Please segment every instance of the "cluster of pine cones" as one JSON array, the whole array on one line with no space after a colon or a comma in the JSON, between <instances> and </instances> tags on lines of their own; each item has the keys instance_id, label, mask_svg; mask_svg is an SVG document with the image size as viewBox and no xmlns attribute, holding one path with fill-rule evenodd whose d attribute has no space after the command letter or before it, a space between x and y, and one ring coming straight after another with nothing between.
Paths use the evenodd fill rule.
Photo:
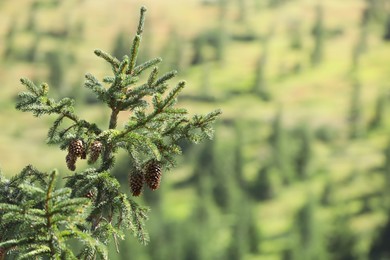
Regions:
<instances>
[{"instance_id":1,"label":"cluster of pine cones","mask_svg":"<svg viewBox=\"0 0 390 260\"><path fill-rule=\"evenodd\" d=\"M161 180L162 172L162 168L160 162L154 159L152 159L145 163L141 169L137 169L129 173L129 185L133 196L138 196L141 194L143 187L145 183L150 189L155 190L159 188ZM66 157L66 163L68 168L73 172L76 168L76 162L78 158L86 159L88 153L88 163L91 164L97 161L102 151L103 144L99 141L93 141L87 146L82 140L78 139L73 139L69 144L68 149L68 153ZM93 196L90 194L86 194L88 198Z\"/></svg>"},{"instance_id":2,"label":"cluster of pine cones","mask_svg":"<svg viewBox=\"0 0 390 260\"><path fill-rule=\"evenodd\" d=\"M137 169L129 173L129 185L133 196L139 196L142 191L144 183L151 189L154 190L158 189L161 181L162 171L161 164L157 160L153 159L145 164L141 169Z\"/></svg>"},{"instance_id":3,"label":"cluster of pine cones","mask_svg":"<svg viewBox=\"0 0 390 260\"><path fill-rule=\"evenodd\" d=\"M100 155L102 150L102 143L99 141L93 141L89 146L87 150L85 143L82 140L78 139L73 139L69 144L68 149L68 153L66 157L66 163L69 170L74 171L76 168L76 162L78 158L85 159L87 158L87 152L89 156L88 161L89 164L96 162Z\"/></svg>"}]
</instances>

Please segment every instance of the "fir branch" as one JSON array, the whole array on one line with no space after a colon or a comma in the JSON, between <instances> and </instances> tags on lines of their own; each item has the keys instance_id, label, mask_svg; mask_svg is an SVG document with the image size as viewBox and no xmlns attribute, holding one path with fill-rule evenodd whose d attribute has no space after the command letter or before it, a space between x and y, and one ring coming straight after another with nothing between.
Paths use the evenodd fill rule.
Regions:
<instances>
[{"instance_id":1,"label":"fir branch","mask_svg":"<svg viewBox=\"0 0 390 260\"><path fill-rule=\"evenodd\" d=\"M156 80L158 73L158 67L154 67L152 71L149 76L147 83L148 86L153 86Z\"/></svg>"},{"instance_id":2,"label":"fir branch","mask_svg":"<svg viewBox=\"0 0 390 260\"><path fill-rule=\"evenodd\" d=\"M40 96L40 91L39 89L33 82L26 78L21 78L20 80L23 85L26 86L27 89L35 95L33 96Z\"/></svg>"},{"instance_id":3,"label":"fir branch","mask_svg":"<svg viewBox=\"0 0 390 260\"><path fill-rule=\"evenodd\" d=\"M131 132L124 136L124 139L129 141L128 146L135 146L137 150L143 150L143 147L147 146L146 147L150 154L152 154L159 162L161 159L161 155L157 146L153 143L151 139L144 135L133 132Z\"/></svg>"},{"instance_id":4,"label":"fir branch","mask_svg":"<svg viewBox=\"0 0 390 260\"><path fill-rule=\"evenodd\" d=\"M130 52L131 56L130 55L129 65L127 70L127 74L133 74L133 70L135 66L138 54L139 47L141 40L141 35L137 34L134 38L133 40L133 44L132 44Z\"/></svg>"},{"instance_id":5,"label":"fir branch","mask_svg":"<svg viewBox=\"0 0 390 260\"><path fill-rule=\"evenodd\" d=\"M158 110L158 112L162 112L166 107L170 107L173 106L179 93L180 93L185 86L185 81L182 81L178 83L178 84L167 96L158 106L158 107L154 108Z\"/></svg>"},{"instance_id":6,"label":"fir branch","mask_svg":"<svg viewBox=\"0 0 390 260\"><path fill-rule=\"evenodd\" d=\"M50 128L48 132L48 142L49 144L56 143L60 141L60 138L58 134L58 128L63 121L63 120L65 117L65 115L64 114L60 114L56 120L55 120L53 124Z\"/></svg>"},{"instance_id":7,"label":"fir branch","mask_svg":"<svg viewBox=\"0 0 390 260\"><path fill-rule=\"evenodd\" d=\"M107 62L111 64L113 72L115 73L119 67L120 63L118 59L103 51L98 49L97 48L94 52L97 56L102 58L107 61Z\"/></svg>"},{"instance_id":8,"label":"fir branch","mask_svg":"<svg viewBox=\"0 0 390 260\"><path fill-rule=\"evenodd\" d=\"M173 70L169 72L163 75L163 76L156 80L154 84L152 85L156 87L161 85L167 81L171 79L177 75L177 71L175 70Z\"/></svg>"},{"instance_id":9,"label":"fir branch","mask_svg":"<svg viewBox=\"0 0 390 260\"><path fill-rule=\"evenodd\" d=\"M140 16L139 23L137 29L137 35L142 35L144 27L145 19L145 13L147 10L148 9L144 6L142 6L140 10Z\"/></svg>"},{"instance_id":10,"label":"fir branch","mask_svg":"<svg viewBox=\"0 0 390 260\"><path fill-rule=\"evenodd\" d=\"M131 200L129 200L131 207L131 212L133 220L132 222L133 224L132 228L133 234L135 234L137 238L142 244L146 245L149 241L149 236L145 231L144 226L144 222L148 219L147 215L148 209L146 208L141 207L135 202Z\"/></svg>"},{"instance_id":11,"label":"fir branch","mask_svg":"<svg viewBox=\"0 0 390 260\"><path fill-rule=\"evenodd\" d=\"M107 91L102 85L92 74L88 73L85 75L86 81L84 84L85 87L91 89L96 95L98 99L104 102L107 97L106 95ZM106 80L105 82L107 82Z\"/></svg>"},{"instance_id":12,"label":"fir branch","mask_svg":"<svg viewBox=\"0 0 390 260\"><path fill-rule=\"evenodd\" d=\"M127 55L125 55L123 59L120 63L117 73L117 74L122 75L120 74L125 74L128 69L130 68L131 64L132 61L131 61Z\"/></svg>"},{"instance_id":13,"label":"fir branch","mask_svg":"<svg viewBox=\"0 0 390 260\"><path fill-rule=\"evenodd\" d=\"M142 64L135 67L132 74L133 76L137 76L141 74L144 71L162 62L162 59L159 57L158 57L145 62ZM156 69L158 68L156 67L155 67Z\"/></svg>"},{"instance_id":14,"label":"fir branch","mask_svg":"<svg viewBox=\"0 0 390 260\"><path fill-rule=\"evenodd\" d=\"M130 58L129 65L127 70L127 74L133 74L133 71L136 63L137 57L143 31L144 27L145 17L145 13L147 10L143 5L140 10L140 17L136 35L135 36L132 43L130 51Z\"/></svg>"},{"instance_id":15,"label":"fir branch","mask_svg":"<svg viewBox=\"0 0 390 260\"><path fill-rule=\"evenodd\" d=\"M32 259L30 258L41 256L52 251L52 249L46 246L42 246L37 249L30 251L27 253L17 257L18 260L27 259Z\"/></svg>"}]
</instances>

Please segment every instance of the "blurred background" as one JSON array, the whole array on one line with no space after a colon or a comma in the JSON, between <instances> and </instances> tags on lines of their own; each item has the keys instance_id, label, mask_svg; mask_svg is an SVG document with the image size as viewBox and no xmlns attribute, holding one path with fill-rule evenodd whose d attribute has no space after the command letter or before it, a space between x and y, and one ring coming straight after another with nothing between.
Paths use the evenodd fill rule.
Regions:
<instances>
[{"instance_id":1,"label":"blurred background","mask_svg":"<svg viewBox=\"0 0 390 260\"><path fill-rule=\"evenodd\" d=\"M81 117L104 126L108 124L109 110L99 105L91 92L83 88L84 74L89 72L101 78L111 73L110 67L92 53L96 47L120 57L127 53L137 26L140 6L145 5L148 9L144 34L138 63L159 56L163 58L161 72L177 69L179 74L172 84L184 79L189 83L179 100L179 105L188 107L191 113L204 113L220 107L224 112L218 123L214 140L200 145L182 144L184 152L176 169L164 173L162 186L157 192L145 192L137 201L152 208L147 225L151 240L148 246L142 246L129 234L120 245L120 254L111 244L110 259L189 259L300 259L390 259L390 116L389 112L390 66L390 1L386 0L166 0L162 1L140 0L22 0L14 1L0 0L0 166L5 175L12 176L29 163L46 172L57 167L64 176L71 174L65 164L65 151L45 145L46 133L54 119L49 117L38 118L14 110L17 93L23 91L18 78L27 77L38 83L48 82L54 97L72 96L76 99L76 107ZM123 190L128 191L127 176L130 166L125 154L120 154L113 173L123 182Z\"/></svg>"}]
</instances>

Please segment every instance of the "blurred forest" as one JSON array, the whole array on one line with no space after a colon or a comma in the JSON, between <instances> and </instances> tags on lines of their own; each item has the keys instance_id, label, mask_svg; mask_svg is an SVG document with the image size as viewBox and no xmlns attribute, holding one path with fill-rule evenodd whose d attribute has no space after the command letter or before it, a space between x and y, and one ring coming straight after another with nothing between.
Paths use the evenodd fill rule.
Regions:
<instances>
[{"instance_id":1,"label":"blurred forest","mask_svg":"<svg viewBox=\"0 0 390 260\"><path fill-rule=\"evenodd\" d=\"M178 81L184 79L189 83L178 102L197 114L221 107L223 114L217 126L214 140L202 145L182 144L184 153L176 169L164 173L162 187L157 191L144 193L138 200L152 209L147 225L152 241L144 247L129 235L120 245L120 255L112 244L110 259L189 259L261 259L306 260L390 259L390 106L390 0L185 0L152 1L148 0L24 0L12 1L0 0L0 166L5 175L11 176L30 163L43 170L59 169L63 176L72 174L65 166L65 152L45 145L46 132L52 118L37 119L14 110L17 93L22 90L18 80L26 76L37 82L48 82L56 96L73 96L84 118L105 125L109 114L82 85L85 73L90 72L102 78L110 68L93 56L93 49L99 48L120 57L127 53L135 31L139 7L144 4L148 10L139 63L158 56L163 57L162 72L176 68L179 72ZM127 176L130 166L126 157L122 155L114 172L127 191Z\"/></svg>"}]
</instances>

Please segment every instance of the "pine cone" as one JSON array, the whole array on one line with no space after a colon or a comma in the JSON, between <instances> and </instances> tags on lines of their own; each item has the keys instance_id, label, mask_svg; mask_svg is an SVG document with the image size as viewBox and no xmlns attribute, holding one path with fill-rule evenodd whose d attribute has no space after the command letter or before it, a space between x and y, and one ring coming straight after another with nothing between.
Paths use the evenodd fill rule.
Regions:
<instances>
[{"instance_id":1,"label":"pine cone","mask_svg":"<svg viewBox=\"0 0 390 260\"><path fill-rule=\"evenodd\" d=\"M145 167L145 179L146 183L150 189L155 190L159 187L161 181L162 171L160 163L156 160L153 159L148 162Z\"/></svg>"},{"instance_id":2,"label":"pine cone","mask_svg":"<svg viewBox=\"0 0 390 260\"><path fill-rule=\"evenodd\" d=\"M142 171L138 170L135 170L129 173L129 186L131 190L133 196L138 196L141 194L144 182L144 175Z\"/></svg>"},{"instance_id":3,"label":"pine cone","mask_svg":"<svg viewBox=\"0 0 390 260\"><path fill-rule=\"evenodd\" d=\"M6 256L7 251L4 247L0 247L0 259L5 259L5 254Z\"/></svg>"},{"instance_id":4,"label":"pine cone","mask_svg":"<svg viewBox=\"0 0 390 260\"><path fill-rule=\"evenodd\" d=\"M76 168L75 164L77 160L77 157L73 155L70 153L68 153L66 157L66 163L69 170L74 171Z\"/></svg>"},{"instance_id":5,"label":"pine cone","mask_svg":"<svg viewBox=\"0 0 390 260\"><path fill-rule=\"evenodd\" d=\"M91 190L89 191L85 194L86 199L87 198L93 200L95 199L95 192L93 190Z\"/></svg>"},{"instance_id":6,"label":"pine cone","mask_svg":"<svg viewBox=\"0 0 390 260\"><path fill-rule=\"evenodd\" d=\"M78 157L79 157L83 158L85 155L85 150L83 141L78 139L76 139L71 141L68 147L68 151L70 155L77 158Z\"/></svg>"},{"instance_id":7,"label":"pine cone","mask_svg":"<svg viewBox=\"0 0 390 260\"><path fill-rule=\"evenodd\" d=\"M89 156L88 163L91 164L95 162L96 162L100 155L102 150L102 143L99 141L95 141L90 145L89 150Z\"/></svg>"}]
</instances>

